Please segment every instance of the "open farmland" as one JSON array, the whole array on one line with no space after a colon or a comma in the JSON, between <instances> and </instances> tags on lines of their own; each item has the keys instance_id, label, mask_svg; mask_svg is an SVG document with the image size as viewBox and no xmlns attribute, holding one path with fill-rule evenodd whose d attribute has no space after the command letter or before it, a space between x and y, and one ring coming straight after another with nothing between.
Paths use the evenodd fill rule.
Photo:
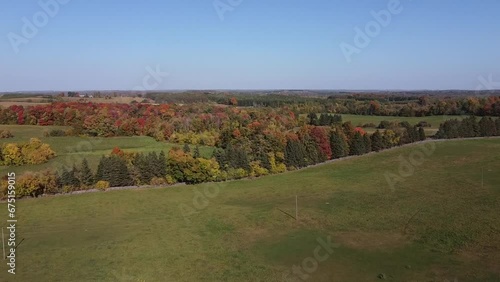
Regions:
<instances>
[{"instance_id":1,"label":"open farmland","mask_svg":"<svg viewBox=\"0 0 500 282\"><path fill-rule=\"evenodd\" d=\"M18 249L19 274L7 281L284 281L286 274L313 254L319 239L331 238L336 247L310 276L308 281L377 281L379 276L391 281L498 281L500 277L500 189L500 139L482 139L475 140L434 142L435 147L409 175L391 189L384 176L387 172L398 174L400 156L407 158L423 145L413 145L288 173L247 180L160 189L142 189L23 200L18 203L18 236L25 239ZM295 195L298 195L298 221L286 214L295 215ZM206 194L203 205L195 202L198 193ZM0 216L6 217L6 204L0 204ZM0 272L0 280L7 282L6 272ZM182 211L187 206L195 211L191 214Z\"/></svg>"}]
</instances>

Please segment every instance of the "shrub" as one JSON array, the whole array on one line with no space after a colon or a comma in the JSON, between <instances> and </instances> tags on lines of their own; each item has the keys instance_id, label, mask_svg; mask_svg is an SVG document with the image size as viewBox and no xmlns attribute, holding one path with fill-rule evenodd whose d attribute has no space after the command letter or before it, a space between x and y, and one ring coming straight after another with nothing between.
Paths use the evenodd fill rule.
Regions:
<instances>
[{"instance_id":1,"label":"shrub","mask_svg":"<svg viewBox=\"0 0 500 282\"><path fill-rule=\"evenodd\" d=\"M254 161L250 163L251 167L251 171L250 175L255 177L264 176L269 174L269 171L265 168L264 168L260 165L260 161Z\"/></svg>"},{"instance_id":2,"label":"shrub","mask_svg":"<svg viewBox=\"0 0 500 282\"><path fill-rule=\"evenodd\" d=\"M171 185L176 183L176 181L171 175L167 175L165 178L165 179L167 183L167 184Z\"/></svg>"},{"instance_id":3,"label":"shrub","mask_svg":"<svg viewBox=\"0 0 500 282\"><path fill-rule=\"evenodd\" d=\"M14 137L10 131L6 130L0 130L0 139L9 138L10 138Z\"/></svg>"},{"instance_id":4,"label":"shrub","mask_svg":"<svg viewBox=\"0 0 500 282\"><path fill-rule=\"evenodd\" d=\"M65 136L76 136L76 133L74 129L72 128L68 129L64 131Z\"/></svg>"},{"instance_id":5,"label":"shrub","mask_svg":"<svg viewBox=\"0 0 500 282\"><path fill-rule=\"evenodd\" d=\"M42 143L39 139L35 138L31 138L29 143L15 144L17 143L10 143L3 145L1 149L2 151L1 153L3 160L0 160L0 165L15 166L19 166L29 164L39 164L47 162L50 159L56 156L55 152L51 149L49 145Z\"/></svg>"},{"instance_id":6,"label":"shrub","mask_svg":"<svg viewBox=\"0 0 500 282\"><path fill-rule=\"evenodd\" d=\"M96 189L103 191L104 191L110 187L110 183L107 181L105 181L101 180L97 182L95 186L96 186Z\"/></svg>"},{"instance_id":7,"label":"shrub","mask_svg":"<svg viewBox=\"0 0 500 282\"><path fill-rule=\"evenodd\" d=\"M75 191L74 187L69 185L64 185L62 188L62 192L65 193L70 193L74 191Z\"/></svg>"},{"instance_id":8,"label":"shrub","mask_svg":"<svg viewBox=\"0 0 500 282\"><path fill-rule=\"evenodd\" d=\"M153 177L151 180L150 185L155 186L161 186L166 185L168 184L166 179L165 178L157 177Z\"/></svg>"},{"instance_id":9,"label":"shrub","mask_svg":"<svg viewBox=\"0 0 500 282\"><path fill-rule=\"evenodd\" d=\"M248 176L248 172L244 169L242 168L234 169L232 168L228 170L228 178L231 179L239 179L244 178Z\"/></svg>"},{"instance_id":10,"label":"shrub","mask_svg":"<svg viewBox=\"0 0 500 282\"><path fill-rule=\"evenodd\" d=\"M56 172L51 170L47 170L45 171L37 172L35 173L31 172L27 172L20 177L17 182L17 196L19 197L30 196L35 197L39 196L43 194L54 194L59 192L59 181L58 176Z\"/></svg>"},{"instance_id":11,"label":"shrub","mask_svg":"<svg viewBox=\"0 0 500 282\"><path fill-rule=\"evenodd\" d=\"M64 130L58 129L53 129L48 132L48 136L53 137L61 137L66 136L66 132Z\"/></svg>"},{"instance_id":12,"label":"shrub","mask_svg":"<svg viewBox=\"0 0 500 282\"><path fill-rule=\"evenodd\" d=\"M417 127L431 127L431 124L427 123L429 122L424 121L420 121L417 125Z\"/></svg>"}]
</instances>

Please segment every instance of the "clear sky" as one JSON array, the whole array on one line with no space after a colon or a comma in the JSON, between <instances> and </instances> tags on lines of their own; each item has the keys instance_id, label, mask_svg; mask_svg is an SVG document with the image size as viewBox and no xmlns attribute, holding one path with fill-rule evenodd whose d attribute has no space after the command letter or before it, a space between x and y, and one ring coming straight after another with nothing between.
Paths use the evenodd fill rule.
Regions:
<instances>
[{"instance_id":1,"label":"clear sky","mask_svg":"<svg viewBox=\"0 0 500 282\"><path fill-rule=\"evenodd\" d=\"M491 76L500 83L500 0L400 0L399 6L388 0L138 0L1 0L0 7L0 91L43 90L129 90L139 87L150 89L415 89L474 89L480 84L478 76ZM355 42L356 28L364 31L368 24L370 42ZM377 22L372 13L382 11L390 16L390 22L384 16ZM357 50L347 59L341 46L350 46L350 51ZM162 74L149 77L147 67L153 70L158 68ZM45 11L40 3L52 3Z\"/></svg>"}]
</instances>

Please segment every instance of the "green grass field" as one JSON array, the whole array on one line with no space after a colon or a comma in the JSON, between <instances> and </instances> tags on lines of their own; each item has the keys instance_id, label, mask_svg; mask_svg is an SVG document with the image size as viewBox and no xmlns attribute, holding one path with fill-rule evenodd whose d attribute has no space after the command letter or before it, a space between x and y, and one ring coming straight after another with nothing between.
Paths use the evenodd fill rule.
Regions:
<instances>
[{"instance_id":1,"label":"green grass field","mask_svg":"<svg viewBox=\"0 0 500 282\"><path fill-rule=\"evenodd\" d=\"M500 139L435 142L435 151L413 168L413 174L403 170L402 180L392 191L384 176L387 171L397 175L401 157L415 156L421 147L415 145L340 161L298 171L249 180L155 189L126 190L24 200L18 202L18 240L25 239L17 251L17 275L8 275L6 263L0 269L0 281L283 281L284 274L313 255L318 244L317 239L330 237L337 246L325 261L320 262L307 281L380 281L378 276L383 274L388 281L487 281L500 281ZM295 220L283 212L295 215L295 199L298 195L299 218ZM0 205L0 218L7 219L7 207L4 203ZM187 206L195 213L186 215Z\"/></svg>"},{"instance_id":2,"label":"green grass field","mask_svg":"<svg viewBox=\"0 0 500 282\"><path fill-rule=\"evenodd\" d=\"M44 164L24 166L11 168L4 166L0 166L0 174L4 174L10 171L21 173L25 171L39 171L48 168L59 169L65 165L71 167L73 163L80 164L83 158L87 159L91 168L96 170L100 159L102 155L108 155L114 147L118 147L125 151L142 152L160 152L162 149L166 153L174 146L183 147L180 145L162 142L157 142L154 138L141 136L127 137L100 138L84 137L43 137L43 132L58 128L62 129L66 129L67 127L50 126L46 127L36 126L0 125L0 129L8 129L14 136L14 138L4 139L0 139L2 144L12 142L16 143L23 142L27 142L31 137L36 137L49 144L56 153L57 157ZM200 154L205 157L210 157L213 151L213 147L200 146Z\"/></svg>"}]
</instances>

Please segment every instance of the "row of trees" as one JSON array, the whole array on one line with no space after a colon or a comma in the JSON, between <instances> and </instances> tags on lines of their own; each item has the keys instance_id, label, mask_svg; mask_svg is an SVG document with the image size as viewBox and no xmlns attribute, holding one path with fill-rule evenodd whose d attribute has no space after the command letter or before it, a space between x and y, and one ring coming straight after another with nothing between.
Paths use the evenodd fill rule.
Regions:
<instances>
[{"instance_id":1,"label":"row of trees","mask_svg":"<svg viewBox=\"0 0 500 282\"><path fill-rule=\"evenodd\" d=\"M309 120L309 125L324 126L329 126L342 123L342 116L337 114L334 115L325 113L320 114L319 119L317 113L311 113L307 116Z\"/></svg>"},{"instance_id":2,"label":"row of trees","mask_svg":"<svg viewBox=\"0 0 500 282\"><path fill-rule=\"evenodd\" d=\"M471 116L460 120L456 119L445 121L440 127L435 137L441 139L462 138L479 137L500 136L500 118L495 119L495 120L490 117L482 117L479 121L475 116Z\"/></svg>"},{"instance_id":3,"label":"row of trees","mask_svg":"<svg viewBox=\"0 0 500 282\"><path fill-rule=\"evenodd\" d=\"M350 122L332 127L304 126L283 136L282 143L277 139L260 140L260 151L246 145L254 142L242 137L241 132L233 132L234 138L215 150L211 159L201 158L197 147L192 153L188 146L171 149L166 156L164 152L136 153L126 153L115 147L110 154L102 157L94 173L85 159L79 164L75 164L71 169L63 168L59 174L51 170L37 173L27 173L19 178L18 184L19 188L18 196L35 196L86 189L139 185L163 185L181 182L192 184L233 179L279 173L323 162L329 159L339 158L351 155L360 155L373 151L379 151L409 142L413 142L424 139L417 133L421 130L408 125L404 130L394 130L377 131L371 135L366 133L363 129L354 127ZM253 152L248 152L247 147Z\"/></svg>"}]
</instances>

